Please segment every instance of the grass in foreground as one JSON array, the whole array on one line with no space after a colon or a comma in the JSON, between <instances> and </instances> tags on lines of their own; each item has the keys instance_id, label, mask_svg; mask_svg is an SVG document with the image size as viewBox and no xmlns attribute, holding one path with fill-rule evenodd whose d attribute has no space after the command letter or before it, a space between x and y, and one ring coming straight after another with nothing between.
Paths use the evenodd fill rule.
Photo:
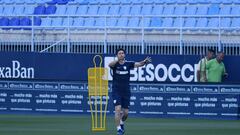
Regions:
<instances>
[{"instance_id":1,"label":"grass in foreground","mask_svg":"<svg viewBox=\"0 0 240 135\"><path fill-rule=\"evenodd\" d=\"M91 122L90 121L90 116L65 116L59 115L55 116L51 115L6 115L0 114L0 135L116 135L113 117L109 117L107 121L107 125L108 131L104 132L95 133L90 131ZM135 118L130 117L127 122L126 127L126 131L125 135L239 135L240 131L240 121L234 120L199 120L175 119L169 119Z\"/></svg>"}]
</instances>

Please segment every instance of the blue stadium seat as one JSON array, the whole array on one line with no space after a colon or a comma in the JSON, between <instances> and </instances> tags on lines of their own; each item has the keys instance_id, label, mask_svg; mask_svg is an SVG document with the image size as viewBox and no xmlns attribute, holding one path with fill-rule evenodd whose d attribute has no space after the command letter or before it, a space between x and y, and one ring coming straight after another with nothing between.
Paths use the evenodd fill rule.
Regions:
<instances>
[{"instance_id":1,"label":"blue stadium seat","mask_svg":"<svg viewBox=\"0 0 240 135\"><path fill-rule=\"evenodd\" d=\"M161 27L162 25L162 19L158 17L155 17L151 18L150 28L151 27Z\"/></svg>"},{"instance_id":2,"label":"blue stadium seat","mask_svg":"<svg viewBox=\"0 0 240 135\"><path fill-rule=\"evenodd\" d=\"M34 6L26 5L25 7L24 14L29 15L34 13Z\"/></svg>"},{"instance_id":3,"label":"blue stadium seat","mask_svg":"<svg viewBox=\"0 0 240 135\"><path fill-rule=\"evenodd\" d=\"M74 18L73 26L84 26L84 18Z\"/></svg>"},{"instance_id":4,"label":"blue stadium seat","mask_svg":"<svg viewBox=\"0 0 240 135\"><path fill-rule=\"evenodd\" d=\"M120 10L119 15L129 15L131 7L130 5L124 5L122 6L121 6Z\"/></svg>"},{"instance_id":5,"label":"blue stadium seat","mask_svg":"<svg viewBox=\"0 0 240 135\"><path fill-rule=\"evenodd\" d=\"M137 17L133 17L135 18L130 18L128 23L128 27L139 27L140 25L140 19Z\"/></svg>"},{"instance_id":6,"label":"blue stadium seat","mask_svg":"<svg viewBox=\"0 0 240 135\"><path fill-rule=\"evenodd\" d=\"M181 4L187 4L188 2L188 0L176 0L176 3Z\"/></svg>"},{"instance_id":7,"label":"blue stadium seat","mask_svg":"<svg viewBox=\"0 0 240 135\"><path fill-rule=\"evenodd\" d=\"M40 5L36 7L35 6L34 13L35 14L39 14L37 15L44 14L45 14L45 11L46 9L44 5Z\"/></svg>"},{"instance_id":8,"label":"blue stadium seat","mask_svg":"<svg viewBox=\"0 0 240 135\"><path fill-rule=\"evenodd\" d=\"M221 3L224 4L232 4L233 2L233 0L221 0Z\"/></svg>"},{"instance_id":9,"label":"blue stadium seat","mask_svg":"<svg viewBox=\"0 0 240 135\"><path fill-rule=\"evenodd\" d=\"M199 3L197 4L209 4L211 3L207 0L195 0Z\"/></svg>"},{"instance_id":10,"label":"blue stadium seat","mask_svg":"<svg viewBox=\"0 0 240 135\"><path fill-rule=\"evenodd\" d=\"M24 14L24 5L18 5L16 6L15 7L13 13L15 15L20 15Z\"/></svg>"},{"instance_id":11,"label":"blue stadium seat","mask_svg":"<svg viewBox=\"0 0 240 135\"><path fill-rule=\"evenodd\" d=\"M142 6L140 5L135 5L131 7L130 15L140 15Z\"/></svg>"},{"instance_id":12,"label":"blue stadium seat","mask_svg":"<svg viewBox=\"0 0 240 135\"><path fill-rule=\"evenodd\" d=\"M209 15L214 15L219 14L219 12L220 8L218 4L214 4L210 6L208 12Z\"/></svg>"},{"instance_id":13,"label":"blue stadium seat","mask_svg":"<svg viewBox=\"0 0 240 135\"><path fill-rule=\"evenodd\" d=\"M181 20L181 18L175 18L173 22L173 27L175 27L178 28L182 26L183 27L184 26L184 19L182 18L182 20ZM182 21L182 22L181 22Z\"/></svg>"},{"instance_id":14,"label":"blue stadium seat","mask_svg":"<svg viewBox=\"0 0 240 135\"><path fill-rule=\"evenodd\" d=\"M222 15L230 15L231 9L231 7L229 6L224 6L220 9L219 14Z\"/></svg>"},{"instance_id":15,"label":"blue stadium seat","mask_svg":"<svg viewBox=\"0 0 240 135\"><path fill-rule=\"evenodd\" d=\"M34 17L34 26L40 26L41 25L41 21L42 22L40 17Z\"/></svg>"},{"instance_id":16,"label":"blue stadium seat","mask_svg":"<svg viewBox=\"0 0 240 135\"><path fill-rule=\"evenodd\" d=\"M7 17L3 17L1 18L0 19L0 26L8 26L9 24L9 19ZM7 28L3 28L1 29L5 29Z\"/></svg>"},{"instance_id":17,"label":"blue stadium seat","mask_svg":"<svg viewBox=\"0 0 240 135\"><path fill-rule=\"evenodd\" d=\"M118 15L120 10L120 6L118 5L112 5L109 10L109 13L107 14L112 15Z\"/></svg>"},{"instance_id":18,"label":"blue stadium seat","mask_svg":"<svg viewBox=\"0 0 240 135\"><path fill-rule=\"evenodd\" d=\"M183 26L185 27L189 27L194 28L196 25L196 18L187 18L186 17L185 22Z\"/></svg>"},{"instance_id":19,"label":"blue stadium seat","mask_svg":"<svg viewBox=\"0 0 240 135\"><path fill-rule=\"evenodd\" d=\"M165 6L162 14L165 15L172 15L174 12L174 8L176 7L172 6Z\"/></svg>"},{"instance_id":20,"label":"blue stadium seat","mask_svg":"<svg viewBox=\"0 0 240 135\"><path fill-rule=\"evenodd\" d=\"M188 15L195 15L197 10L197 6L193 5L189 6L187 6L185 14Z\"/></svg>"},{"instance_id":21,"label":"blue stadium seat","mask_svg":"<svg viewBox=\"0 0 240 135\"><path fill-rule=\"evenodd\" d=\"M45 27L41 29L52 29L54 28L49 28L47 27L52 26L52 22L51 18L47 18L49 17L45 18L41 18L41 26Z\"/></svg>"},{"instance_id":22,"label":"blue stadium seat","mask_svg":"<svg viewBox=\"0 0 240 135\"><path fill-rule=\"evenodd\" d=\"M208 27L215 28L219 27L219 19L217 18L210 18L208 22L207 28Z\"/></svg>"},{"instance_id":23,"label":"blue stadium seat","mask_svg":"<svg viewBox=\"0 0 240 135\"><path fill-rule=\"evenodd\" d=\"M91 17L92 18L85 18L85 21L84 26L89 27L93 27L95 24L95 19Z\"/></svg>"},{"instance_id":24,"label":"blue stadium seat","mask_svg":"<svg viewBox=\"0 0 240 135\"><path fill-rule=\"evenodd\" d=\"M143 26L146 27L150 27L151 22L151 18L144 18L144 20L143 24L144 22ZM142 18L140 21L140 27L142 27Z\"/></svg>"},{"instance_id":25,"label":"blue stadium seat","mask_svg":"<svg viewBox=\"0 0 240 135\"><path fill-rule=\"evenodd\" d=\"M99 6L97 5L93 5L89 6L89 8L87 14L90 15L97 15L99 8Z\"/></svg>"},{"instance_id":26,"label":"blue stadium seat","mask_svg":"<svg viewBox=\"0 0 240 135\"><path fill-rule=\"evenodd\" d=\"M163 27L172 27L173 23L173 18L163 18L162 28Z\"/></svg>"},{"instance_id":27,"label":"blue stadium seat","mask_svg":"<svg viewBox=\"0 0 240 135\"><path fill-rule=\"evenodd\" d=\"M232 6L231 15L240 15L240 6Z\"/></svg>"},{"instance_id":28,"label":"blue stadium seat","mask_svg":"<svg viewBox=\"0 0 240 135\"><path fill-rule=\"evenodd\" d=\"M0 15L4 14L3 13L4 7L3 5L0 5Z\"/></svg>"},{"instance_id":29,"label":"blue stadium seat","mask_svg":"<svg viewBox=\"0 0 240 135\"><path fill-rule=\"evenodd\" d=\"M117 18L107 18L107 26L111 27L115 27L117 24Z\"/></svg>"},{"instance_id":30,"label":"blue stadium seat","mask_svg":"<svg viewBox=\"0 0 240 135\"><path fill-rule=\"evenodd\" d=\"M192 4L198 4L198 1L196 0L187 0L187 3Z\"/></svg>"},{"instance_id":31,"label":"blue stadium seat","mask_svg":"<svg viewBox=\"0 0 240 135\"><path fill-rule=\"evenodd\" d=\"M95 26L100 27L104 27L105 25L105 18L95 18Z\"/></svg>"},{"instance_id":32,"label":"blue stadium seat","mask_svg":"<svg viewBox=\"0 0 240 135\"><path fill-rule=\"evenodd\" d=\"M229 28L231 25L231 18L221 18L220 27Z\"/></svg>"},{"instance_id":33,"label":"blue stadium seat","mask_svg":"<svg viewBox=\"0 0 240 135\"><path fill-rule=\"evenodd\" d=\"M23 0L14 0L14 3L17 4L24 4L26 2Z\"/></svg>"},{"instance_id":34,"label":"blue stadium seat","mask_svg":"<svg viewBox=\"0 0 240 135\"><path fill-rule=\"evenodd\" d=\"M9 26L19 26L20 24L20 19L18 17L14 17L10 19L9 22ZM14 30L19 30L21 28L11 28Z\"/></svg>"},{"instance_id":35,"label":"blue stadium seat","mask_svg":"<svg viewBox=\"0 0 240 135\"><path fill-rule=\"evenodd\" d=\"M208 22L207 18L198 18L196 25L196 27L206 28L204 27L206 27Z\"/></svg>"},{"instance_id":36,"label":"blue stadium seat","mask_svg":"<svg viewBox=\"0 0 240 135\"><path fill-rule=\"evenodd\" d=\"M65 26L69 26L67 25L72 26L73 25L74 19L72 18L63 18L63 22L62 25ZM69 22L68 23L68 21L69 21Z\"/></svg>"},{"instance_id":37,"label":"blue stadium seat","mask_svg":"<svg viewBox=\"0 0 240 135\"><path fill-rule=\"evenodd\" d=\"M152 15L162 15L163 10L163 6L161 5L155 5L152 10Z\"/></svg>"},{"instance_id":38,"label":"blue stadium seat","mask_svg":"<svg viewBox=\"0 0 240 135\"><path fill-rule=\"evenodd\" d=\"M186 7L184 6L177 6L175 9L174 14L177 15L184 15L185 13Z\"/></svg>"},{"instance_id":39,"label":"blue stadium seat","mask_svg":"<svg viewBox=\"0 0 240 135\"><path fill-rule=\"evenodd\" d=\"M144 5L142 8L141 14L144 15L151 15L153 7L152 5Z\"/></svg>"},{"instance_id":40,"label":"blue stadium seat","mask_svg":"<svg viewBox=\"0 0 240 135\"><path fill-rule=\"evenodd\" d=\"M35 4L35 0L25 0L25 3L28 4Z\"/></svg>"},{"instance_id":41,"label":"blue stadium seat","mask_svg":"<svg viewBox=\"0 0 240 135\"><path fill-rule=\"evenodd\" d=\"M27 17L22 18L20 20L20 24L18 25L23 26L31 26L31 20ZM31 28L22 28L25 30L31 30Z\"/></svg>"},{"instance_id":42,"label":"blue stadium seat","mask_svg":"<svg viewBox=\"0 0 240 135\"><path fill-rule=\"evenodd\" d=\"M118 18L117 25L119 27L127 27L128 23L128 18L124 17L120 17L122 18Z\"/></svg>"},{"instance_id":43,"label":"blue stadium seat","mask_svg":"<svg viewBox=\"0 0 240 135\"><path fill-rule=\"evenodd\" d=\"M98 12L99 15L107 15L109 10L109 6L107 5L101 5Z\"/></svg>"},{"instance_id":44,"label":"blue stadium seat","mask_svg":"<svg viewBox=\"0 0 240 135\"><path fill-rule=\"evenodd\" d=\"M63 18L59 17L55 18L51 18L52 20L52 24L50 25L55 26L62 26L63 24Z\"/></svg>"},{"instance_id":45,"label":"blue stadium seat","mask_svg":"<svg viewBox=\"0 0 240 135\"><path fill-rule=\"evenodd\" d=\"M57 6L57 8L55 14L60 15L65 15L67 7L65 6L67 5L61 5Z\"/></svg>"},{"instance_id":46,"label":"blue stadium seat","mask_svg":"<svg viewBox=\"0 0 240 135\"><path fill-rule=\"evenodd\" d=\"M72 6L68 6L66 10L66 14L69 15L75 15L77 10L77 5L70 5Z\"/></svg>"},{"instance_id":47,"label":"blue stadium seat","mask_svg":"<svg viewBox=\"0 0 240 135\"><path fill-rule=\"evenodd\" d=\"M196 14L199 15L207 15L208 9L208 7L206 6L198 6Z\"/></svg>"},{"instance_id":48,"label":"blue stadium seat","mask_svg":"<svg viewBox=\"0 0 240 135\"><path fill-rule=\"evenodd\" d=\"M239 31L240 27L240 18L233 18L232 20L231 27L237 27Z\"/></svg>"},{"instance_id":49,"label":"blue stadium seat","mask_svg":"<svg viewBox=\"0 0 240 135\"><path fill-rule=\"evenodd\" d=\"M11 4L11 6L14 2L14 0L4 0L4 3L7 4Z\"/></svg>"},{"instance_id":50,"label":"blue stadium seat","mask_svg":"<svg viewBox=\"0 0 240 135\"><path fill-rule=\"evenodd\" d=\"M46 8L45 14L55 14L56 10L56 6L55 5L51 5L47 7Z\"/></svg>"},{"instance_id":51,"label":"blue stadium seat","mask_svg":"<svg viewBox=\"0 0 240 135\"><path fill-rule=\"evenodd\" d=\"M14 7L13 5L8 5L4 7L3 14L6 15L13 15Z\"/></svg>"},{"instance_id":52,"label":"blue stadium seat","mask_svg":"<svg viewBox=\"0 0 240 135\"><path fill-rule=\"evenodd\" d=\"M79 6L76 12L77 15L85 15L87 13L88 7L87 5L79 5Z\"/></svg>"}]
</instances>

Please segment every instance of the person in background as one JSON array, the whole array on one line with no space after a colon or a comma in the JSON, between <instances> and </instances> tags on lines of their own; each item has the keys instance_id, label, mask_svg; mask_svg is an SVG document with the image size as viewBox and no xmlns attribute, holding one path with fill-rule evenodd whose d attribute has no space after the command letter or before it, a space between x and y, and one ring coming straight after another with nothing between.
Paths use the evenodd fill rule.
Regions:
<instances>
[{"instance_id":1,"label":"person in background","mask_svg":"<svg viewBox=\"0 0 240 135\"><path fill-rule=\"evenodd\" d=\"M218 52L217 56L216 58L209 61L209 63L208 61L206 65L207 73L207 81L210 82L222 82L222 78L225 77L225 78L229 75L226 72L225 66L223 62L224 58L224 52Z\"/></svg>"},{"instance_id":2,"label":"person in background","mask_svg":"<svg viewBox=\"0 0 240 135\"><path fill-rule=\"evenodd\" d=\"M214 58L214 50L210 49L209 49L206 56L199 61L197 71L197 81L200 82L207 82L207 74L206 65L208 61Z\"/></svg>"}]
</instances>

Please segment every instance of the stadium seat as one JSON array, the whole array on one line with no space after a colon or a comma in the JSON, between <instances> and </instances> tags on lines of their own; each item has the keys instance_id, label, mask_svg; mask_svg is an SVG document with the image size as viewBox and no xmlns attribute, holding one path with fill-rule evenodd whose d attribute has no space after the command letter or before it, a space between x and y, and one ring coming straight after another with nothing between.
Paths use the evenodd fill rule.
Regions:
<instances>
[{"instance_id":1,"label":"stadium seat","mask_svg":"<svg viewBox=\"0 0 240 135\"><path fill-rule=\"evenodd\" d=\"M219 19L217 18L210 18L208 22L207 28L208 27L215 28L219 27Z\"/></svg>"},{"instance_id":2,"label":"stadium seat","mask_svg":"<svg viewBox=\"0 0 240 135\"><path fill-rule=\"evenodd\" d=\"M26 5L25 8L24 13L25 15L29 15L34 13L34 6Z\"/></svg>"},{"instance_id":3,"label":"stadium seat","mask_svg":"<svg viewBox=\"0 0 240 135\"><path fill-rule=\"evenodd\" d=\"M8 26L9 24L9 19L7 17L3 17L1 18L0 19L0 26ZM4 28L3 27L3 29L4 29Z\"/></svg>"},{"instance_id":4,"label":"stadium seat","mask_svg":"<svg viewBox=\"0 0 240 135\"><path fill-rule=\"evenodd\" d=\"M232 6L231 15L240 15L240 6Z\"/></svg>"},{"instance_id":5,"label":"stadium seat","mask_svg":"<svg viewBox=\"0 0 240 135\"><path fill-rule=\"evenodd\" d=\"M14 7L15 6L9 5L8 5L4 7L3 14L6 15L13 15Z\"/></svg>"},{"instance_id":6,"label":"stadium seat","mask_svg":"<svg viewBox=\"0 0 240 135\"><path fill-rule=\"evenodd\" d=\"M67 5L59 5L58 7L57 5L56 13L54 14L61 15L65 15L67 7L65 6Z\"/></svg>"},{"instance_id":7,"label":"stadium seat","mask_svg":"<svg viewBox=\"0 0 240 135\"><path fill-rule=\"evenodd\" d=\"M34 26L40 26L41 25L41 21L42 22L40 17L34 17Z\"/></svg>"},{"instance_id":8,"label":"stadium seat","mask_svg":"<svg viewBox=\"0 0 240 135\"><path fill-rule=\"evenodd\" d=\"M46 8L45 14L55 14L56 10L56 6L55 5L51 5L47 7Z\"/></svg>"},{"instance_id":9,"label":"stadium seat","mask_svg":"<svg viewBox=\"0 0 240 135\"><path fill-rule=\"evenodd\" d=\"M219 14L219 11L220 9L218 4L214 4L210 6L208 11L208 15L214 15Z\"/></svg>"},{"instance_id":10,"label":"stadium seat","mask_svg":"<svg viewBox=\"0 0 240 135\"><path fill-rule=\"evenodd\" d=\"M162 15L163 10L163 6L161 5L155 5L152 10L152 15Z\"/></svg>"},{"instance_id":11,"label":"stadium seat","mask_svg":"<svg viewBox=\"0 0 240 135\"><path fill-rule=\"evenodd\" d=\"M16 4L20 4L18 5L23 4L26 2L23 0L14 0L15 5Z\"/></svg>"},{"instance_id":12,"label":"stadium seat","mask_svg":"<svg viewBox=\"0 0 240 135\"><path fill-rule=\"evenodd\" d=\"M185 13L185 11L186 7L184 6L177 6L175 9L174 14L177 15L184 15Z\"/></svg>"},{"instance_id":13,"label":"stadium seat","mask_svg":"<svg viewBox=\"0 0 240 135\"><path fill-rule=\"evenodd\" d=\"M73 26L84 26L84 19L82 18L74 18Z\"/></svg>"},{"instance_id":14,"label":"stadium seat","mask_svg":"<svg viewBox=\"0 0 240 135\"><path fill-rule=\"evenodd\" d=\"M63 24L63 18L58 17L56 18L51 18L52 20L51 19L52 24L50 25L55 26L62 26Z\"/></svg>"},{"instance_id":15,"label":"stadium seat","mask_svg":"<svg viewBox=\"0 0 240 135\"><path fill-rule=\"evenodd\" d=\"M95 24L95 19L91 17L92 18L85 18L85 21L84 26L87 27L93 27Z\"/></svg>"},{"instance_id":16,"label":"stadium seat","mask_svg":"<svg viewBox=\"0 0 240 135\"><path fill-rule=\"evenodd\" d=\"M143 24L144 22L143 27L147 28L150 27L151 19L152 18L144 18L144 20L141 19L140 21L140 25L138 26L142 27L142 21L144 21Z\"/></svg>"},{"instance_id":17,"label":"stadium seat","mask_svg":"<svg viewBox=\"0 0 240 135\"><path fill-rule=\"evenodd\" d=\"M75 15L77 10L77 5L70 5L72 6L67 6L66 13L68 15Z\"/></svg>"},{"instance_id":18,"label":"stadium seat","mask_svg":"<svg viewBox=\"0 0 240 135\"><path fill-rule=\"evenodd\" d=\"M117 26L120 27L127 27L128 23L128 18L124 17L120 17L122 18L118 18Z\"/></svg>"},{"instance_id":19,"label":"stadium seat","mask_svg":"<svg viewBox=\"0 0 240 135\"><path fill-rule=\"evenodd\" d=\"M173 18L163 18L162 28L163 27L172 27L173 23Z\"/></svg>"},{"instance_id":20,"label":"stadium seat","mask_svg":"<svg viewBox=\"0 0 240 135\"><path fill-rule=\"evenodd\" d=\"M150 28L151 27L161 27L162 25L162 19L158 17L155 17L151 18Z\"/></svg>"},{"instance_id":21,"label":"stadium seat","mask_svg":"<svg viewBox=\"0 0 240 135\"><path fill-rule=\"evenodd\" d=\"M87 14L90 15L97 15L98 14L99 6L97 5L93 5L89 6L89 8Z\"/></svg>"},{"instance_id":22,"label":"stadium seat","mask_svg":"<svg viewBox=\"0 0 240 135\"><path fill-rule=\"evenodd\" d=\"M109 6L107 5L101 5L98 12L99 15L107 15L109 11Z\"/></svg>"},{"instance_id":23,"label":"stadium seat","mask_svg":"<svg viewBox=\"0 0 240 135\"><path fill-rule=\"evenodd\" d=\"M72 26L74 21L74 19L70 17L71 18L63 18L63 22L62 25L65 26ZM69 22L68 23L68 21L69 21Z\"/></svg>"},{"instance_id":24,"label":"stadium seat","mask_svg":"<svg viewBox=\"0 0 240 135\"><path fill-rule=\"evenodd\" d=\"M142 8L141 14L144 15L151 15L153 6L151 5L144 5Z\"/></svg>"},{"instance_id":25,"label":"stadium seat","mask_svg":"<svg viewBox=\"0 0 240 135\"><path fill-rule=\"evenodd\" d=\"M208 7L206 6L198 6L197 10L196 15L207 15L208 9Z\"/></svg>"},{"instance_id":26,"label":"stadium seat","mask_svg":"<svg viewBox=\"0 0 240 135\"><path fill-rule=\"evenodd\" d=\"M173 27L178 28L182 26L183 28L184 24L184 19L182 18L183 19L179 18L175 18L173 22Z\"/></svg>"},{"instance_id":27,"label":"stadium seat","mask_svg":"<svg viewBox=\"0 0 240 135\"><path fill-rule=\"evenodd\" d=\"M46 9L44 5L41 5L37 6L34 10L34 14L39 14L37 15L45 14L45 11Z\"/></svg>"},{"instance_id":28,"label":"stadium seat","mask_svg":"<svg viewBox=\"0 0 240 135\"><path fill-rule=\"evenodd\" d=\"M11 4L11 6L14 2L14 0L4 0L4 3L7 4Z\"/></svg>"},{"instance_id":29,"label":"stadium seat","mask_svg":"<svg viewBox=\"0 0 240 135\"><path fill-rule=\"evenodd\" d=\"M119 15L129 15L131 8L131 6L129 5L122 5L120 9Z\"/></svg>"},{"instance_id":30,"label":"stadium seat","mask_svg":"<svg viewBox=\"0 0 240 135\"><path fill-rule=\"evenodd\" d=\"M142 6L140 5L135 5L131 7L130 15L140 15Z\"/></svg>"},{"instance_id":31,"label":"stadium seat","mask_svg":"<svg viewBox=\"0 0 240 135\"><path fill-rule=\"evenodd\" d=\"M112 15L118 15L119 14L120 6L118 5L112 5L109 10L109 13L107 14Z\"/></svg>"},{"instance_id":32,"label":"stadium seat","mask_svg":"<svg viewBox=\"0 0 240 135\"><path fill-rule=\"evenodd\" d=\"M49 29L47 30L52 29L54 28L49 28L49 26L52 26L52 22L51 18L47 18L49 17L45 18L41 18L41 26L43 26L42 30L43 29Z\"/></svg>"},{"instance_id":33,"label":"stadium seat","mask_svg":"<svg viewBox=\"0 0 240 135\"><path fill-rule=\"evenodd\" d=\"M107 26L110 27L115 27L117 24L117 18L107 18Z\"/></svg>"},{"instance_id":34,"label":"stadium seat","mask_svg":"<svg viewBox=\"0 0 240 135\"><path fill-rule=\"evenodd\" d=\"M193 5L189 6L188 7L187 5L185 14L188 15L195 15L197 10L197 6Z\"/></svg>"},{"instance_id":35,"label":"stadium seat","mask_svg":"<svg viewBox=\"0 0 240 135\"><path fill-rule=\"evenodd\" d=\"M128 23L128 27L139 27L140 25L140 19L137 17L133 17L135 18L130 18Z\"/></svg>"},{"instance_id":36,"label":"stadium seat","mask_svg":"<svg viewBox=\"0 0 240 135\"><path fill-rule=\"evenodd\" d=\"M204 27L206 27L208 22L207 18L198 18L196 25L196 27L206 28Z\"/></svg>"},{"instance_id":37,"label":"stadium seat","mask_svg":"<svg viewBox=\"0 0 240 135\"><path fill-rule=\"evenodd\" d=\"M185 21L184 25L182 26L187 27L191 27L191 28L195 27L196 23L196 18L186 18Z\"/></svg>"},{"instance_id":38,"label":"stadium seat","mask_svg":"<svg viewBox=\"0 0 240 135\"><path fill-rule=\"evenodd\" d=\"M162 14L165 15L172 15L174 12L174 8L176 7L172 6L165 6Z\"/></svg>"},{"instance_id":39,"label":"stadium seat","mask_svg":"<svg viewBox=\"0 0 240 135\"><path fill-rule=\"evenodd\" d=\"M231 11L231 7L229 6L224 6L220 9L219 14L222 15L230 15Z\"/></svg>"},{"instance_id":40,"label":"stadium seat","mask_svg":"<svg viewBox=\"0 0 240 135\"><path fill-rule=\"evenodd\" d=\"M95 26L100 27L104 27L105 25L105 18L95 18Z\"/></svg>"},{"instance_id":41,"label":"stadium seat","mask_svg":"<svg viewBox=\"0 0 240 135\"><path fill-rule=\"evenodd\" d=\"M20 15L24 14L24 6L22 5L19 5L15 6L13 13L15 15Z\"/></svg>"},{"instance_id":42,"label":"stadium seat","mask_svg":"<svg viewBox=\"0 0 240 135\"><path fill-rule=\"evenodd\" d=\"M239 31L240 29L240 18L233 18L232 20L231 27L238 28Z\"/></svg>"},{"instance_id":43,"label":"stadium seat","mask_svg":"<svg viewBox=\"0 0 240 135\"><path fill-rule=\"evenodd\" d=\"M10 19L9 22L9 26L19 26L20 24L20 19L18 17L14 17ZM19 30L21 28L11 28L14 30Z\"/></svg>"},{"instance_id":44,"label":"stadium seat","mask_svg":"<svg viewBox=\"0 0 240 135\"><path fill-rule=\"evenodd\" d=\"M31 26L31 20L27 17L22 18L20 20L20 24L18 25L23 26ZM22 28L25 30L31 30L31 28Z\"/></svg>"},{"instance_id":45,"label":"stadium seat","mask_svg":"<svg viewBox=\"0 0 240 135\"><path fill-rule=\"evenodd\" d=\"M0 15L2 15L3 14L4 6L0 5Z\"/></svg>"},{"instance_id":46,"label":"stadium seat","mask_svg":"<svg viewBox=\"0 0 240 135\"><path fill-rule=\"evenodd\" d=\"M231 26L231 18L221 18L220 27L222 27L227 28Z\"/></svg>"},{"instance_id":47,"label":"stadium seat","mask_svg":"<svg viewBox=\"0 0 240 135\"><path fill-rule=\"evenodd\" d=\"M85 15L87 13L88 7L87 5L81 5L79 6L78 7L78 8L76 12L77 15Z\"/></svg>"}]
</instances>

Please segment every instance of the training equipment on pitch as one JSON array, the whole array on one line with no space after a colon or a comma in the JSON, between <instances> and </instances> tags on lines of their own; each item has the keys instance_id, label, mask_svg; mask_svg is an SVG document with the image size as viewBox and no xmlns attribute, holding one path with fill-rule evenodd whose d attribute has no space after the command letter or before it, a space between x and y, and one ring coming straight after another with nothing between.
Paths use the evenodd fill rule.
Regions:
<instances>
[{"instance_id":1,"label":"training equipment on pitch","mask_svg":"<svg viewBox=\"0 0 240 135\"><path fill-rule=\"evenodd\" d=\"M102 65L102 58L100 55L96 55L93 59L94 67L88 69L88 94L90 109L91 113L92 125L92 131L105 131L106 129L106 117L108 101L109 98L108 93L108 69L106 68L101 67ZM98 57L99 59L99 67L97 67L96 61Z\"/></svg>"}]
</instances>

